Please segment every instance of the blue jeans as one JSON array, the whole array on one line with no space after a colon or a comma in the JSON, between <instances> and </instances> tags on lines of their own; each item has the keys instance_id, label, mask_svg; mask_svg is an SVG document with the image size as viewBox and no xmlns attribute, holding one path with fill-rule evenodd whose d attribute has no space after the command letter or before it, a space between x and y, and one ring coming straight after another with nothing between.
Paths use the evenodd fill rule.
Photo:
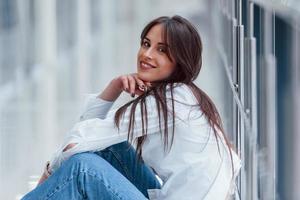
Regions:
<instances>
[{"instance_id":1,"label":"blue jeans","mask_svg":"<svg viewBox=\"0 0 300 200\"><path fill-rule=\"evenodd\" d=\"M32 200L39 199L43 200L50 199L64 199L69 200L86 199L109 200L144 200L148 198L147 189L157 189L161 187L152 170L142 161L138 159L135 151L131 145L127 142L122 142L124 143L117 144L95 153L82 153L74 155L63 163L61 167L54 172L48 179L22 198L22 200Z\"/></svg>"}]
</instances>

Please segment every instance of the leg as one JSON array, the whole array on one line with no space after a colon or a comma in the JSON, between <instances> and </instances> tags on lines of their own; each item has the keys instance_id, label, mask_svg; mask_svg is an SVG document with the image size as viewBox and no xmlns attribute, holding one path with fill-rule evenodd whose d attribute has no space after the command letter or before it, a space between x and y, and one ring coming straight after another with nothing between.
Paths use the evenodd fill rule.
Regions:
<instances>
[{"instance_id":1,"label":"leg","mask_svg":"<svg viewBox=\"0 0 300 200\"><path fill-rule=\"evenodd\" d=\"M81 153L73 156L62 164L63 165L42 184L26 195L22 200L31 200L42 199L40 200L53 199L57 200L64 199L76 200L78 199L116 200L120 199L129 200L146 200L145 196L129 181L120 173L106 161L104 159L93 153Z\"/></svg>"},{"instance_id":2,"label":"leg","mask_svg":"<svg viewBox=\"0 0 300 200\"><path fill-rule=\"evenodd\" d=\"M142 160L138 160L135 149L127 142L123 142L118 144L110 146L104 150L95 153L102 157L106 160L133 184L148 198L147 189L157 189L161 188L161 185L155 176L151 168L145 164Z\"/></svg>"}]
</instances>

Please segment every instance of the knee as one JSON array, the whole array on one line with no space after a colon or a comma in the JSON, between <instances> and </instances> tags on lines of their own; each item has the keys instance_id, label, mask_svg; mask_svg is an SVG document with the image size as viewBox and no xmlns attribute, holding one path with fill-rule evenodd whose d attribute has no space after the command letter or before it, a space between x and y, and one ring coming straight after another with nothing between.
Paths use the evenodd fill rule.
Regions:
<instances>
[{"instance_id":1,"label":"knee","mask_svg":"<svg viewBox=\"0 0 300 200\"><path fill-rule=\"evenodd\" d=\"M94 160L98 159L99 156L95 155L94 153L86 152L84 153L80 153L72 155L69 159L70 162L78 164L76 163L85 163L90 162Z\"/></svg>"},{"instance_id":2,"label":"knee","mask_svg":"<svg viewBox=\"0 0 300 200\"><path fill-rule=\"evenodd\" d=\"M99 166L102 166L105 161L104 159L94 153L80 153L72 156L65 162L65 166L72 169L72 171L76 170L81 171L91 170L92 169L99 168Z\"/></svg>"}]
</instances>

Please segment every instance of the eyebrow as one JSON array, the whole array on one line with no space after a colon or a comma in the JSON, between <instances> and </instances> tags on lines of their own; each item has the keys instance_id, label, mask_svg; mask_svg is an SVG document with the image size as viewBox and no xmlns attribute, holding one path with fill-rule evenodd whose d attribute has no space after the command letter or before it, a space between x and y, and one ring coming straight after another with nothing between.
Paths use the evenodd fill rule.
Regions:
<instances>
[{"instance_id":1,"label":"eyebrow","mask_svg":"<svg viewBox=\"0 0 300 200\"><path fill-rule=\"evenodd\" d=\"M161 45L168 47L169 45L168 44L159 42L158 44ZM151 40L149 38L145 37L143 38L151 42Z\"/></svg>"}]
</instances>

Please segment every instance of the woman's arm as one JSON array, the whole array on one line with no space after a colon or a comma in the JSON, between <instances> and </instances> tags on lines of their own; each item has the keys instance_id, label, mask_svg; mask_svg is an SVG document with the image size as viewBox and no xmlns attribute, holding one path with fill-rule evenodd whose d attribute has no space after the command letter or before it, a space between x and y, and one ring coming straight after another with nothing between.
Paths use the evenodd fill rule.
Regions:
<instances>
[{"instance_id":1,"label":"woman's arm","mask_svg":"<svg viewBox=\"0 0 300 200\"><path fill-rule=\"evenodd\" d=\"M111 81L101 94L100 94L96 97L99 98L103 100L112 102L116 100L120 95L123 91L125 91L129 93L134 97L134 95L141 95L147 88L151 86L151 83L147 82L143 82L142 80L138 78L136 74L131 74L127 75L123 75L116 78ZM63 151L66 151L71 148L75 146L77 144L72 143L67 146Z\"/></svg>"},{"instance_id":2,"label":"woman's arm","mask_svg":"<svg viewBox=\"0 0 300 200\"><path fill-rule=\"evenodd\" d=\"M123 89L119 78L115 78L117 79L113 79L109 84L104 90L102 93L97 96L99 98L108 101L115 101L120 95L123 91Z\"/></svg>"},{"instance_id":3,"label":"woman's arm","mask_svg":"<svg viewBox=\"0 0 300 200\"><path fill-rule=\"evenodd\" d=\"M126 91L127 92L135 95L137 94L138 95L142 94L145 90L145 85L142 81L137 78L135 74L130 74L132 75L126 75L113 79L101 94L94 94L88 95L85 101L85 108L80 117L80 121L86 120L88 119L97 118L104 119L111 108L114 102L119 96L122 91ZM135 80L130 84L131 79ZM131 89L132 87L132 91L130 91Z\"/></svg>"},{"instance_id":4,"label":"woman's arm","mask_svg":"<svg viewBox=\"0 0 300 200\"><path fill-rule=\"evenodd\" d=\"M97 97L99 98L108 101L115 101L123 91L130 93L133 98L136 95L141 95L147 88L151 86L151 83L142 81L142 80L137 77L137 74L130 74L128 75L123 75L116 78L112 80L102 93Z\"/></svg>"},{"instance_id":5,"label":"woman's arm","mask_svg":"<svg viewBox=\"0 0 300 200\"><path fill-rule=\"evenodd\" d=\"M127 75L123 75L116 78L110 81L110 82L103 92L96 97L106 101L110 101L112 102L116 100L120 95L123 91L130 93L133 98L136 95L140 95L149 87L151 87L151 83L142 81L142 80L137 77L137 74L131 74ZM38 184L40 184L46 180L50 174L50 173L47 165L47 167L44 172L39 181ZM64 152L76 146L76 143L71 143L66 146L63 150Z\"/></svg>"},{"instance_id":6,"label":"woman's arm","mask_svg":"<svg viewBox=\"0 0 300 200\"><path fill-rule=\"evenodd\" d=\"M115 124L115 118L114 111L108 114L106 118L103 119L99 118L95 118L88 120L82 121L74 125L74 126L67 134L61 147L52 158L49 168L51 172L56 170L61 164L65 160L75 154L90 151L99 151L111 145L126 141L128 138L128 130L131 114L130 109L127 109L119 123L118 129ZM176 116L174 120L170 114L167 120L167 123L160 126L160 119L161 113L157 109L156 101L154 95L149 95L146 99L145 104L147 108L147 135L158 134L166 128L170 128L177 124L184 122L188 120L190 112L194 103L189 93L185 87L177 87L174 91L173 95L174 99L174 109L176 112ZM142 136L144 132L144 125L141 113L142 106L137 105L134 113L135 117L134 128L132 134L133 139ZM166 94L167 98L167 104L169 108L172 107L170 98L172 98L169 89Z\"/></svg>"},{"instance_id":7,"label":"woman's arm","mask_svg":"<svg viewBox=\"0 0 300 200\"><path fill-rule=\"evenodd\" d=\"M151 83L147 82L143 82L142 80L137 77L137 74L131 74L127 75L123 75L116 78L111 81L101 94L100 94L96 97L106 101L115 101L120 95L123 91L125 91L129 93L134 97L134 95L141 95L147 88L151 86ZM71 143L62 151L66 151L71 148L75 146L77 144Z\"/></svg>"},{"instance_id":8,"label":"woman's arm","mask_svg":"<svg viewBox=\"0 0 300 200\"><path fill-rule=\"evenodd\" d=\"M133 98L136 95L141 95L147 88L151 86L151 83L142 81L142 80L138 78L136 73L133 74L125 75L123 75L118 77L112 80L104 90L102 93L97 96L97 98L99 98L103 100L112 102L116 100L120 95L123 91L130 93ZM67 146L63 151L65 151L75 146L77 144L72 143Z\"/></svg>"}]
</instances>

